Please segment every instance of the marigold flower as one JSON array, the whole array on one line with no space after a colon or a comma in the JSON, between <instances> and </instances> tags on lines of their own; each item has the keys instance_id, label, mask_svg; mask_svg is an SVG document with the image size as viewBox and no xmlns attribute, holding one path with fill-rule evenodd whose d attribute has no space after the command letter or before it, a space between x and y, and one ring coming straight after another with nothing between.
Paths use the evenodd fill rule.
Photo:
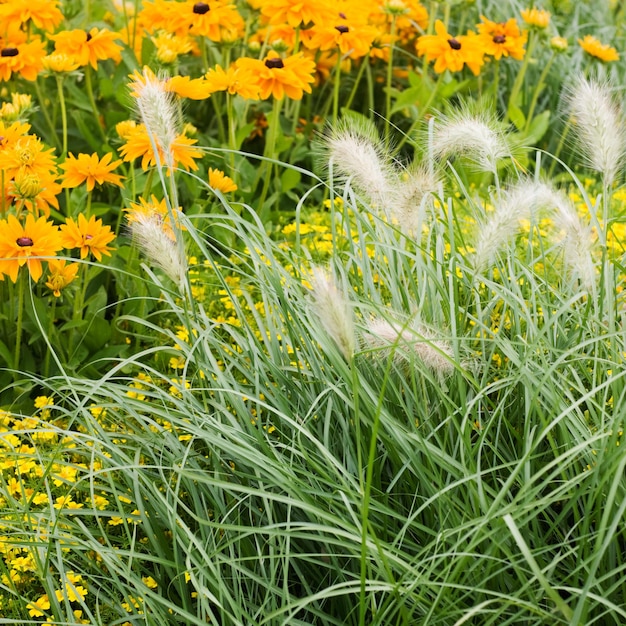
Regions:
<instances>
[{"instance_id":1,"label":"marigold flower","mask_svg":"<svg viewBox=\"0 0 626 626\"><path fill-rule=\"evenodd\" d=\"M40 176L48 174L52 172L56 172L56 163L53 155L54 149L45 150L44 146L37 137L31 135L27 135L17 139L15 143L6 147L0 153L0 170L5 170L5 179L12 179L20 170Z\"/></svg>"},{"instance_id":2,"label":"marigold flower","mask_svg":"<svg viewBox=\"0 0 626 626\"><path fill-rule=\"evenodd\" d=\"M591 35L587 35L582 39L578 39L578 43L585 52L591 56L599 59L604 62L610 62L619 60L619 55L617 51L614 47L602 43L595 37Z\"/></svg>"},{"instance_id":3,"label":"marigold flower","mask_svg":"<svg viewBox=\"0 0 626 626\"><path fill-rule=\"evenodd\" d=\"M69 263L64 259L55 260L51 259L48 263L48 267L49 273L47 282L45 284L53 293L54 297L60 297L62 290L75 279L79 268L79 263Z\"/></svg>"},{"instance_id":4,"label":"marigold flower","mask_svg":"<svg viewBox=\"0 0 626 626\"><path fill-rule=\"evenodd\" d=\"M527 39L527 31L520 31L516 18L511 18L505 22L496 23L481 16L482 23L477 26L484 52L496 59L503 57L511 57L517 60L523 59L525 52L524 46Z\"/></svg>"},{"instance_id":5,"label":"marigold flower","mask_svg":"<svg viewBox=\"0 0 626 626\"><path fill-rule=\"evenodd\" d=\"M209 184L214 190L218 190L223 193L227 193L232 191L236 191L238 187L231 178L227 176L220 169L209 168L208 173L208 180Z\"/></svg>"},{"instance_id":6,"label":"marigold flower","mask_svg":"<svg viewBox=\"0 0 626 626\"><path fill-rule=\"evenodd\" d=\"M37 27L45 31L53 31L60 24L63 19L63 15L58 7L60 1L56 0L11 0L4 4L0 4L0 23L9 23L25 25L30 21Z\"/></svg>"},{"instance_id":7,"label":"marigold flower","mask_svg":"<svg viewBox=\"0 0 626 626\"><path fill-rule=\"evenodd\" d=\"M55 42L55 52L64 54L75 59L81 66L91 65L96 70L98 60L113 59L116 63L121 60L121 46L114 41L120 38L119 34L103 29L93 27L88 31L77 29L69 31L63 31L48 37Z\"/></svg>"},{"instance_id":8,"label":"marigold flower","mask_svg":"<svg viewBox=\"0 0 626 626\"><path fill-rule=\"evenodd\" d=\"M435 61L434 68L435 72L442 73L446 70L454 72L461 71L466 64L474 75L478 75L484 62L484 51L480 39L475 33L469 32L465 35L455 37L450 34L441 20L435 20L435 35L424 35L418 38L416 48L418 55L426 57L427 61Z\"/></svg>"},{"instance_id":9,"label":"marigold flower","mask_svg":"<svg viewBox=\"0 0 626 626\"><path fill-rule=\"evenodd\" d=\"M78 217L77 221L71 218L67 218L66 224L60 226L62 246L67 249L80 248L80 258L83 259L91 252L98 261L101 261L103 254L111 256L110 251L112 248L107 245L116 237L110 227L104 225L101 219L92 216L88 219L81 213Z\"/></svg>"},{"instance_id":10,"label":"marigold flower","mask_svg":"<svg viewBox=\"0 0 626 626\"><path fill-rule=\"evenodd\" d=\"M551 14L546 10L533 7L534 8L525 9L521 11L522 18L526 24L543 30L549 26Z\"/></svg>"},{"instance_id":11,"label":"marigold flower","mask_svg":"<svg viewBox=\"0 0 626 626\"><path fill-rule=\"evenodd\" d=\"M264 61L242 57L236 61L236 67L249 71L251 75L255 75L255 81L259 88L259 95L261 99L267 99L272 95L277 99L281 99L286 96L295 100L301 100L304 92L311 93L311 85L314 81L315 62L301 53L284 58L280 58L277 53L271 51Z\"/></svg>"},{"instance_id":12,"label":"marigold flower","mask_svg":"<svg viewBox=\"0 0 626 626\"><path fill-rule=\"evenodd\" d=\"M108 153L100 159L96 153L90 155L81 153L76 157L69 153L64 163L60 164L59 167L66 172L62 178L62 187L67 188L74 188L86 182L88 192L92 191L96 183L100 186L106 182L122 187L122 177L111 172L123 161L117 160L111 163L112 154Z\"/></svg>"},{"instance_id":13,"label":"marigold flower","mask_svg":"<svg viewBox=\"0 0 626 626\"><path fill-rule=\"evenodd\" d=\"M0 220L0 272L8 276L15 284L20 267L27 265L31 278L37 282L43 273L41 258L46 257L53 257L63 246L58 227L44 217L36 219L32 214L28 214L23 225L14 215L9 215L6 220Z\"/></svg>"},{"instance_id":14,"label":"marigold flower","mask_svg":"<svg viewBox=\"0 0 626 626\"><path fill-rule=\"evenodd\" d=\"M9 41L4 41L0 45L4 46L0 49L0 80L7 81L11 78L12 74L18 74L28 81L35 81L39 72L43 69L43 59L46 55L45 44L38 38L34 38L29 42L16 43Z\"/></svg>"}]
</instances>

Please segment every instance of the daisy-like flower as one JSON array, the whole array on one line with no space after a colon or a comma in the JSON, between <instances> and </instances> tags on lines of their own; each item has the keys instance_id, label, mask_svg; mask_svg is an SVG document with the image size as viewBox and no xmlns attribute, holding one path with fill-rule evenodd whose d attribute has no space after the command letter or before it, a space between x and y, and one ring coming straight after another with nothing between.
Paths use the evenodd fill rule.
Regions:
<instances>
[{"instance_id":1,"label":"daisy-like flower","mask_svg":"<svg viewBox=\"0 0 626 626\"><path fill-rule=\"evenodd\" d=\"M43 67L50 72L55 73L68 73L77 70L79 67L79 63L74 58L63 53L56 52L46 56L43 59Z\"/></svg>"},{"instance_id":2,"label":"daisy-like flower","mask_svg":"<svg viewBox=\"0 0 626 626\"><path fill-rule=\"evenodd\" d=\"M252 99L254 100L259 98L259 88L254 79L254 76L251 71L233 64L225 70L219 65L209 69L205 76L206 82L211 93L219 91L226 91L232 95L239 95L245 99Z\"/></svg>"},{"instance_id":3,"label":"daisy-like flower","mask_svg":"<svg viewBox=\"0 0 626 626\"><path fill-rule=\"evenodd\" d=\"M527 39L527 31L520 31L516 18L512 18L504 22L496 23L481 16L482 22L477 27L484 52L498 60L502 57L509 57L519 60L523 59L525 52L524 46Z\"/></svg>"},{"instance_id":4,"label":"daisy-like flower","mask_svg":"<svg viewBox=\"0 0 626 626\"><path fill-rule=\"evenodd\" d=\"M62 178L62 187L67 188L74 188L86 182L88 192L92 191L96 183L100 185L108 183L123 187L121 175L113 174L112 171L123 162L119 160L111 162L112 154L108 153L100 159L96 153L90 155L81 153L76 157L69 153L64 163L58 166L66 172Z\"/></svg>"},{"instance_id":5,"label":"daisy-like flower","mask_svg":"<svg viewBox=\"0 0 626 626\"><path fill-rule=\"evenodd\" d=\"M470 32L466 35L454 36L450 35L441 19L435 21L435 35L424 35L418 38L416 45L416 49L419 56L425 56L428 62L435 61L434 67L435 73L442 73L446 70L453 72L461 71L466 64L474 75L478 75L484 62L484 52L480 38L474 33Z\"/></svg>"},{"instance_id":6,"label":"daisy-like flower","mask_svg":"<svg viewBox=\"0 0 626 626\"><path fill-rule=\"evenodd\" d=\"M231 178L225 175L221 170L213 168L209 168L208 173L208 180L209 184L214 190L218 190L223 193L227 193L232 191L236 191L238 187Z\"/></svg>"},{"instance_id":7,"label":"daisy-like flower","mask_svg":"<svg viewBox=\"0 0 626 626\"><path fill-rule=\"evenodd\" d=\"M31 214L27 214L24 225L14 215L9 215L6 220L0 220L0 272L8 276L15 284L20 267L27 265L31 278L37 282L43 273L42 258L53 257L63 246L58 227L44 217L36 218Z\"/></svg>"},{"instance_id":8,"label":"daisy-like flower","mask_svg":"<svg viewBox=\"0 0 626 626\"><path fill-rule=\"evenodd\" d=\"M329 0L265 0L261 6L261 14L268 19L270 24L277 24L286 23L295 28L312 22L318 24L333 18L336 14L336 6Z\"/></svg>"},{"instance_id":9,"label":"daisy-like flower","mask_svg":"<svg viewBox=\"0 0 626 626\"><path fill-rule=\"evenodd\" d=\"M178 60L179 56L190 53L194 48L194 40L188 36L180 36L162 31L155 35L152 39L156 49L156 56L160 63L167 64L173 64Z\"/></svg>"},{"instance_id":10,"label":"daisy-like flower","mask_svg":"<svg viewBox=\"0 0 626 626\"><path fill-rule=\"evenodd\" d=\"M140 95L147 85L152 85L159 86L164 92L176 94L177 96L191 99L200 100L205 99L210 96L211 91L210 87L203 78L192 79L188 76L182 76L178 75L170 77L161 78L156 75L148 66L144 66L142 71L137 70L129 76L130 80L129 87L132 96L136 98Z\"/></svg>"},{"instance_id":11,"label":"daisy-like flower","mask_svg":"<svg viewBox=\"0 0 626 626\"><path fill-rule=\"evenodd\" d=\"M587 35L582 39L578 39L578 42L581 47L587 54L604 62L610 62L619 60L619 55L617 51L614 47L602 43L595 37L591 35Z\"/></svg>"},{"instance_id":12,"label":"daisy-like flower","mask_svg":"<svg viewBox=\"0 0 626 626\"><path fill-rule=\"evenodd\" d=\"M56 0L12 0L4 4L0 4L0 23L7 24L14 24L27 25L30 20L36 27L46 31L53 31L60 24L63 19L63 15L58 7L60 1Z\"/></svg>"},{"instance_id":13,"label":"daisy-like flower","mask_svg":"<svg viewBox=\"0 0 626 626\"><path fill-rule=\"evenodd\" d=\"M47 282L45 284L53 293L54 297L60 297L61 291L75 279L79 268L79 263L69 263L64 259L51 259L48 263L49 273Z\"/></svg>"},{"instance_id":14,"label":"daisy-like flower","mask_svg":"<svg viewBox=\"0 0 626 626\"><path fill-rule=\"evenodd\" d=\"M45 44L38 38L34 38L29 42L20 42L4 41L0 50L0 80L8 81L13 74L18 74L25 79L29 81L35 81L39 72L43 69L43 59L46 55Z\"/></svg>"},{"instance_id":15,"label":"daisy-like flower","mask_svg":"<svg viewBox=\"0 0 626 626\"><path fill-rule=\"evenodd\" d=\"M83 214L79 214L77 221L71 218L67 218L66 224L60 226L62 246L67 249L80 248L80 258L83 259L91 252L98 261L101 261L103 254L111 257L110 250L113 249L107 245L116 237L109 227L102 224L102 220L92 216L88 220Z\"/></svg>"},{"instance_id":16,"label":"daisy-like flower","mask_svg":"<svg viewBox=\"0 0 626 626\"><path fill-rule=\"evenodd\" d=\"M521 16L525 23L530 26L539 29L545 29L549 26L551 15L549 11L534 7L532 8L521 10Z\"/></svg>"},{"instance_id":17,"label":"daisy-like flower","mask_svg":"<svg viewBox=\"0 0 626 626\"><path fill-rule=\"evenodd\" d=\"M77 29L69 31L62 31L48 37L55 42L55 52L64 54L75 59L81 66L91 65L93 69L97 69L97 61L111 59L118 63L121 59L121 46L114 41L121 37L116 33L94 27L88 31Z\"/></svg>"},{"instance_id":18,"label":"daisy-like flower","mask_svg":"<svg viewBox=\"0 0 626 626\"><path fill-rule=\"evenodd\" d=\"M286 96L295 100L301 100L304 92L311 93L311 85L314 81L315 62L301 53L284 58L280 58L276 52L271 51L264 60L260 60L242 57L236 61L236 66L255 76L255 81L259 88L259 95L261 99L266 99L272 96L277 99L281 99Z\"/></svg>"},{"instance_id":19,"label":"daisy-like flower","mask_svg":"<svg viewBox=\"0 0 626 626\"><path fill-rule=\"evenodd\" d=\"M119 152L125 162L130 162L140 157L142 158L141 165L142 169L146 170L150 167L156 165L156 159L150 137L144 124L136 124L133 128L125 127L126 136L122 138L127 142L120 148ZM203 152L193 146L198 140L190 138L183 134L179 134L174 137L170 147L172 167L183 166L187 171L199 169L194 159L202 158ZM162 147L158 145L159 158L161 163L165 163L165 156Z\"/></svg>"},{"instance_id":20,"label":"daisy-like flower","mask_svg":"<svg viewBox=\"0 0 626 626\"><path fill-rule=\"evenodd\" d=\"M234 4L230 4L222 0L211 0L207 2L197 2L193 0L187 0L182 7L179 5L181 11L189 21L189 34L196 36L203 36L215 42L226 41L233 41L243 34L244 28L244 21Z\"/></svg>"},{"instance_id":21,"label":"daisy-like flower","mask_svg":"<svg viewBox=\"0 0 626 626\"><path fill-rule=\"evenodd\" d=\"M310 35L303 40L307 47L314 50L318 49L323 51L338 48L342 55L346 55L355 60L366 55L370 50L373 42L379 34L378 30L372 26L338 17L334 22L328 22L319 26L315 26L309 30Z\"/></svg>"}]
</instances>

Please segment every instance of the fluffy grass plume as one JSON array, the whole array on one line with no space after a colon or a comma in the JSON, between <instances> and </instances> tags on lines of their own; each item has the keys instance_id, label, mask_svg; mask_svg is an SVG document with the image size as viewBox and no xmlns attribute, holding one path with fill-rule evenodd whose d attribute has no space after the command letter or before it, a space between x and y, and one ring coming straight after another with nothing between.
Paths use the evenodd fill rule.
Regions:
<instances>
[{"instance_id":1,"label":"fluffy grass plume","mask_svg":"<svg viewBox=\"0 0 626 626\"><path fill-rule=\"evenodd\" d=\"M329 270L318 266L313 266L310 281L312 288L312 304L314 312L320 322L323 329L334 341L346 360L350 360L354 353L356 342L353 314L351 306L346 296L337 284L335 279Z\"/></svg>"},{"instance_id":2,"label":"fluffy grass plume","mask_svg":"<svg viewBox=\"0 0 626 626\"><path fill-rule=\"evenodd\" d=\"M512 153L506 139L506 135L493 115L484 112L474 113L465 106L448 115L441 115L434 126L432 137L431 150L434 157L441 158L447 158L451 156L463 156L475 164L478 169L496 174L499 163Z\"/></svg>"},{"instance_id":3,"label":"fluffy grass plume","mask_svg":"<svg viewBox=\"0 0 626 626\"><path fill-rule=\"evenodd\" d=\"M567 93L568 110L573 120L576 137L589 166L603 174L605 185L611 185L624 163L626 132L621 108L613 96L608 83L590 79L580 76Z\"/></svg>"}]
</instances>

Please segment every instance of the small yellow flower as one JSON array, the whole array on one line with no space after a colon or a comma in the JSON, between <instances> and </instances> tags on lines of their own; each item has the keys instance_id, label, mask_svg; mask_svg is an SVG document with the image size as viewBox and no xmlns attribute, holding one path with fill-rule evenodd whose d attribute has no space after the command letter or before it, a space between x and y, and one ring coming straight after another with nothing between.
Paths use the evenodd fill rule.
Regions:
<instances>
[{"instance_id":1,"label":"small yellow flower","mask_svg":"<svg viewBox=\"0 0 626 626\"><path fill-rule=\"evenodd\" d=\"M62 244L66 249L76 248L80 248L80 257L84 259L90 251L98 261L102 261L102 255L111 256L109 244L115 237L109 226L105 226L102 221L94 216L89 217L89 221L81 212L76 222L73 218L68 218L65 225L60 225Z\"/></svg>"},{"instance_id":2,"label":"small yellow flower","mask_svg":"<svg viewBox=\"0 0 626 626\"><path fill-rule=\"evenodd\" d=\"M550 12L543 9L534 8L525 9L521 11L521 15L524 22L530 26L533 26L539 29L546 29L549 25L551 16Z\"/></svg>"},{"instance_id":3,"label":"small yellow flower","mask_svg":"<svg viewBox=\"0 0 626 626\"><path fill-rule=\"evenodd\" d=\"M557 52L562 52L566 51L569 45L567 39L559 36L555 36L550 39L550 45L553 50Z\"/></svg>"},{"instance_id":4,"label":"small yellow flower","mask_svg":"<svg viewBox=\"0 0 626 626\"><path fill-rule=\"evenodd\" d=\"M65 172L63 179L62 186L66 188L74 188L86 182L87 187L87 191L92 191L96 183L100 186L106 182L122 187L121 176L111 172L123 161L117 160L111 163L112 156L111 152L106 154L100 159L96 153L90 155L82 153L75 158L70 152L64 163L59 166Z\"/></svg>"},{"instance_id":5,"label":"small yellow flower","mask_svg":"<svg viewBox=\"0 0 626 626\"><path fill-rule=\"evenodd\" d=\"M60 297L62 290L75 279L79 268L79 263L70 263L69 265L65 259L57 260L51 259L48 263L49 275L48 280L45 284L53 293L54 297Z\"/></svg>"},{"instance_id":6,"label":"small yellow flower","mask_svg":"<svg viewBox=\"0 0 626 626\"><path fill-rule=\"evenodd\" d=\"M591 56L599 59L604 62L619 61L619 54L615 48L606 44L601 43L598 39L591 35L587 35L582 39L578 39L578 43L585 52Z\"/></svg>"},{"instance_id":7,"label":"small yellow flower","mask_svg":"<svg viewBox=\"0 0 626 626\"><path fill-rule=\"evenodd\" d=\"M208 180L209 184L214 190L218 190L223 193L227 193L232 191L236 191L238 187L231 178L227 176L220 169L209 168L208 173Z\"/></svg>"},{"instance_id":8,"label":"small yellow flower","mask_svg":"<svg viewBox=\"0 0 626 626\"><path fill-rule=\"evenodd\" d=\"M42 61L45 69L53 73L68 73L77 70L80 66L78 62L71 56L63 53L55 52L44 57Z\"/></svg>"},{"instance_id":9,"label":"small yellow flower","mask_svg":"<svg viewBox=\"0 0 626 626\"><path fill-rule=\"evenodd\" d=\"M30 617L40 617L44 616L44 611L49 610L51 605L47 594L44 594L34 601L28 603L27 607Z\"/></svg>"}]
</instances>

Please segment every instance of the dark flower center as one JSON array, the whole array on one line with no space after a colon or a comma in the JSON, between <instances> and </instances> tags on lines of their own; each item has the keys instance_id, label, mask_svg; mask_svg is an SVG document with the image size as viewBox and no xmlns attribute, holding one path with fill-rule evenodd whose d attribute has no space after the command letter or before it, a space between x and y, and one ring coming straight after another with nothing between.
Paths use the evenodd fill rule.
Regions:
<instances>
[{"instance_id":1,"label":"dark flower center","mask_svg":"<svg viewBox=\"0 0 626 626\"><path fill-rule=\"evenodd\" d=\"M92 35L88 32L86 32L86 42L88 42L92 39Z\"/></svg>"},{"instance_id":2,"label":"dark flower center","mask_svg":"<svg viewBox=\"0 0 626 626\"><path fill-rule=\"evenodd\" d=\"M342 19L347 19L346 14L342 12L340 12L339 15Z\"/></svg>"},{"instance_id":3,"label":"dark flower center","mask_svg":"<svg viewBox=\"0 0 626 626\"><path fill-rule=\"evenodd\" d=\"M349 32L349 27L345 25L337 25L339 26L335 26L335 29L339 31L342 34Z\"/></svg>"},{"instance_id":4,"label":"dark flower center","mask_svg":"<svg viewBox=\"0 0 626 626\"><path fill-rule=\"evenodd\" d=\"M193 7L193 13L197 14L202 15L206 14L210 9L209 5L207 3L203 2L197 2Z\"/></svg>"},{"instance_id":5,"label":"dark flower center","mask_svg":"<svg viewBox=\"0 0 626 626\"><path fill-rule=\"evenodd\" d=\"M457 39L453 38L447 40L450 47L454 50L460 50L461 48L461 44Z\"/></svg>"},{"instance_id":6,"label":"dark flower center","mask_svg":"<svg viewBox=\"0 0 626 626\"><path fill-rule=\"evenodd\" d=\"M18 238L17 238L16 242L19 247L29 247L34 245L34 244L33 240L29 237L20 237Z\"/></svg>"},{"instance_id":7,"label":"dark flower center","mask_svg":"<svg viewBox=\"0 0 626 626\"><path fill-rule=\"evenodd\" d=\"M280 68L284 68L284 64L282 59L278 58L272 58L264 60L265 66L271 69Z\"/></svg>"},{"instance_id":8,"label":"dark flower center","mask_svg":"<svg viewBox=\"0 0 626 626\"><path fill-rule=\"evenodd\" d=\"M497 44L502 44L506 42L506 36L502 34L500 35L495 35L493 38L493 42Z\"/></svg>"},{"instance_id":9,"label":"dark flower center","mask_svg":"<svg viewBox=\"0 0 626 626\"><path fill-rule=\"evenodd\" d=\"M3 48L0 52L0 56L3 57L14 57L18 55L19 54L19 50L17 48L13 47L8 47L10 48Z\"/></svg>"}]
</instances>

